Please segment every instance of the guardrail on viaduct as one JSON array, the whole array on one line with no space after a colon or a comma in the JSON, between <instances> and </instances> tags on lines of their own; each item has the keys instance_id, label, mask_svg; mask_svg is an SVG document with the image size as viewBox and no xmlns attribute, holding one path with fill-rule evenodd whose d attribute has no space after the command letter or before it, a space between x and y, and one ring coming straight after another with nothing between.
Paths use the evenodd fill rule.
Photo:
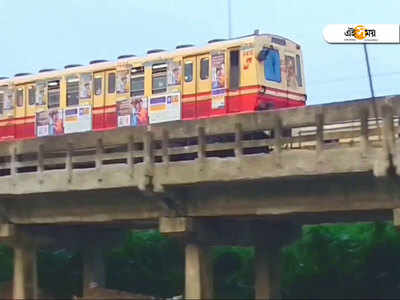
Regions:
<instances>
[{"instance_id":1,"label":"guardrail on viaduct","mask_svg":"<svg viewBox=\"0 0 400 300\"><path fill-rule=\"evenodd\" d=\"M122 128L105 132L92 132L14 142L0 143L0 193L5 195L76 190L86 190L137 186L141 190L163 191L163 186L203 182L224 181L277 177L372 171L378 176L385 175L390 165L395 167L399 164L395 148L398 135L397 116L400 111L400 96L376 98L375 103L370 99L276 111L269 111L225 117L183 122L179 121L138 128ZM264 132L274 132L269 136Z\"/></svg>"}]
</instances>

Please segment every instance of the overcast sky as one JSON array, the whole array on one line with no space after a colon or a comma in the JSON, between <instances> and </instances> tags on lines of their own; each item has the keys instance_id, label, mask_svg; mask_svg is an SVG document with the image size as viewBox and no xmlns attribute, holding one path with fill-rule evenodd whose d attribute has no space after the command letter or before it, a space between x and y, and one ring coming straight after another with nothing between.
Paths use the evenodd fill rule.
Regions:
<instances>
[{"instance_id":1,"label":"overcast sky","mask_svg":"<svg viewBox=\"0 0 400 300\"><path fill-rule=\"evenodd\" d=\"M9 76L19 72L35 72L43 68L62 68L65 64L76 63L86 64L93 59L105 59L114 60L120 54L144 54L146 50L154 48L172 49L178 44L186 43L203 44L214 38L226 38L228 33L227 0L59 0L0 0L0 23L2 31L0 38L1 51L0 60L0 76ZM399 24L400 0L368 0L360 1L336 0L332 1L296 0L232 0L232 30L233 36L248 34L259 28L262 33L274 33L291 39L301 44L305 63L306 86L310 105L314 104L367 97L370 95L362 45L329 45L323 40L322 31L326 24ZM400 94L400 45L368 45L374 84L377 95Z\"/></svg>"}]
</instances>

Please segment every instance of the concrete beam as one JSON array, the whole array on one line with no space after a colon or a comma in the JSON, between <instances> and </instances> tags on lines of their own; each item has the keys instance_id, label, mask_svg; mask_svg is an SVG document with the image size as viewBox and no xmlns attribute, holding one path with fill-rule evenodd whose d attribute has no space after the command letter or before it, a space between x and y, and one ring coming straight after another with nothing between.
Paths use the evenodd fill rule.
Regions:
<instances>
[{"instance_id":1,"label":"concrete beam","mask_svg":"<svg viewBox=\"0 0 400 300\"><path fill-rule=\"evenodd\" d=\"M170 235L183 235L194 230L193 225L193 220L192 218L182 217L161 217L159 220L159 231L162 233Z\"/></svg>"},{"instance_id":2,"label":"concrete beam","mask_svg":"<svg viewBox=\"0 0 400 300\"><path fill-rule=\"evenodd\" d=\"M166 187L167 192L175 196L174 200L182 204L178 215L196 218L206 217L285 218L301 219L306 225L313 215L320 217L321 222L324 222L324 216L331 222L342 213L350 217L354 211L354 221L362 220L362 215L373 217L379 212L391 214L393 209L400 207L400 187L394 178L375 178L371 172L364 173L338 174L327 176L318 176L290 177L282 179L235 181L220 183L203 183ZM80 224L119 223L123 221L149 222L153 220L156 227L160 217L173 216L177 213L167 208L162 199L162 194L146 197L135 189L114 189L98 191L78 192L66 192L47 194L36 194L0 199L0 206L6 207L9 220L16 224Z\"/></svg>"},{"instance_id":3,"label":"concrete beam","mask_svg":"<svg viewBox=\"0 0 400 300\"><path fill-rule=\"evenodd\" d=\"M4 239L8 240L14 237L15 235L15 225L5 223L7 224L0 224L0 239Z\"/></svg>"},{"instance_id":4,"label":"concrete beam","mask_svg":"<svg viewBox=\"0 0 400 300\"><path fill-rule=\"evenodd\" d=\"M393 209L393 223L396 228L400 229L400 208L397 208Z\"/></svg>"}]
</instances>

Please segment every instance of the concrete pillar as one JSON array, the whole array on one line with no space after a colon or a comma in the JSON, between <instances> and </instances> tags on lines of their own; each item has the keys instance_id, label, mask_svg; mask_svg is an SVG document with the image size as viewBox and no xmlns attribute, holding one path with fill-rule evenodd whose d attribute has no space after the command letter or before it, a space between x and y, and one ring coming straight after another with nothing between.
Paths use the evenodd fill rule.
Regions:
<instances>
[{"instance_id":1,"label":"concrete pillar","mask_svg":"<svg viewBox=\"0 0 400 300\"><path fill-rule=\"evenodd\" d=\"M83 295L86 296L88 288L89 288L91 283L94 282L98 284L99 286L104 287L105 285L105 270L103 254L101 247L95 245L91 246L87 246L83 251Z\"/></svg>"},{"instance_id":2,"label":"concrete pillar","mask_svg":"<svg viewBox=\"0 0 400 300\"><path fill-rule=\"evenodd\" d=\"M200 245L197 243L191 242L186 245L185 252L185 299L213 299L213 276L212 263L211 258L208 252L208 248Z\"/></svg>"},{"instance_id":3,"label":"concrete pillar","mask_svg":"<svg viewBox=\"0 0 400 300\"><path fill-rule=\"evenodd\" d=\"M36 251L35 247L31 246L21 245L14 245L14 268L13 291L13 299L38 299L38 291L37 272Z\"/></svg>"},{"instance_id":4,"label":"concrete pillar","mask_svg":"<svg viewBox=\"0 0 400 300\"><path fill-rule=\"evenodd\" d=\"M280 250L281 248L277 245L268 245L260 243L256 245L255 250L255 299L281 299L280 288L280 275L281 271L280 258Z\"/></svg>"}]
</instances>

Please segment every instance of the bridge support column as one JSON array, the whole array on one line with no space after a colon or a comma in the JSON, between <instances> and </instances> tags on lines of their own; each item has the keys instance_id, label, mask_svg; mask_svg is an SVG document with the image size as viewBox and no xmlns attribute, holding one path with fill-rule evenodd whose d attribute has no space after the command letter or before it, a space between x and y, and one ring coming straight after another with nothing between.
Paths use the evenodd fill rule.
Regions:
<instances>
[{"instance_id":1,"label":"bridge support column","mask_svg":"<svg viewBox=\"0 0 400 300\"><path fill-rule=\"evenodd\" d=\"M277 245L268 246L263 243L258 243L255 248L255 299L280 299L280 270L281 266L280 261L280 252L281 248Z\"/></svg>"},{"instance_id":2,"label":"bridge support column","mask_svg":"<svg viewBox=\"0 0 400 300\"><path fill-rule=\"evenodd\" d=\"M95 283L101 287L105 287L105 268L103 254L102 249L96 245L93 246L89 246L84 249L83 254L83 295L86 296L87 292L90 287L91 283Z\"/></svg>"},{"instance_id":3,"label":"bridge support column","mask_svg":"<svg viewBox=\"0 0 400 300\"><path fill-rule=\"evenodd\" d=\"M298 238L301 233L301 227L291 223L274 223L259 221L257 221L252 224L253 229L252 231L256 233L253 237L255 248L255 286L255 299L261 299L265 300L281 298L280 286L281 278L281 251L283 247L291 243Z\"/></svg>"},{"instance_id":4,"label":"bridge support column","mask_svg":"<svg viewBox=\"0 0 400 300\"><path fill-rule=\"evenodd\" d=\"M100 287L105 287L106 279L106 272L103 253L107 249L111 249L120 245L124 240L126 236L126 230L110 228L104 228L83 227L71 232L71 240L76 241L72 244L79 247L82 255L83 275L83 289L82 293L84 297L88 296L89 290L93 283Z\"/></svg>"},{"instance_id":5,"label":"bridge support column","mask_svg":"<svg viewBox=\"0 0 400 300\"><path fill-rule=\"evenodd\" d=\"M209 253L208 248L197 243L193 242L188 242L185 247L185 299L213 299L213 286L212 263Z\"/></svg>"},{"instance_id":6,"label":"bridge support column","mask_svg":"<svg viewBox=\"0 0 400 300\"><path fill-rule=\"evenodd\" d=\"M208 230L205 229L203 222L191 218L181 217L165 217L160 218L159 227L160 232L167 235L167 236L179 238L185 242L185 299L213 299L213 272L212 261L210 255L210 243L207 243L201 236L207 235Z\"/></svg>"},{"instance_id":7,"label":"bridge support column","mask_svg":"<svg viewBox=\"0 0 400 300\"><path fill-rule=\"evenodd\" d=\"M13 299L38 299L37 265L36 258L36 250L34 246L20 245L14 245L14 268L13 291Z\"/></svg>"}]
</instances>

